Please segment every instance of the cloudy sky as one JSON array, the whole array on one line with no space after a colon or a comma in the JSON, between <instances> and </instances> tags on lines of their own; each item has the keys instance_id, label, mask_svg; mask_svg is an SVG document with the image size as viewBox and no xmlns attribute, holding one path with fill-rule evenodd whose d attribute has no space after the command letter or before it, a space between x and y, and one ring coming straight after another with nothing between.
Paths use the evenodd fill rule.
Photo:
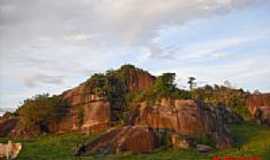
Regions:
<instances>
[{"instance_id":1,"label":"cloudy sky","mask_svg":"<svg viewBox=\"0 0 270 160\"><path fill-rule=\"evenodd\" d=\"M0 107L16 107L26 98L36 94L48 92L52 94L57 94L64 90L75 86L82 82L95 72L102 72L108 69L116 68L125 63L131 63L150 71L154 74L159 74L163 72L177 72L177 81L182 88L186 82L186 77L195 76L201 86L206 83L221 83L228 79L234 86L252 91L257 88L265 92L270 92L270 0L146 0L67 0L63 1L49 0L0 0Z\"/></svg>"}]
</instances>

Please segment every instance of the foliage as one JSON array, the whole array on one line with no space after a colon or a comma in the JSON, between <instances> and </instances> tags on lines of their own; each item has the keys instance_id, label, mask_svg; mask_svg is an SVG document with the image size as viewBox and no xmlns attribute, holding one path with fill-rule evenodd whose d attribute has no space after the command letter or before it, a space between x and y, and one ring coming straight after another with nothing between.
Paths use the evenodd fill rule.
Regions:
<instances>
[{"instance_id":1,"label":"foliage","mask_svg":"<svg viewBox=\"0 0 270 160\"><path fill-rule=\"evenodd\" d=\"M175 78L175 73L164 73L156 79L153 85L148 89L142 92L137 93L133 98L134 101L143 101L154 102L159 99L164 97L168 97L178 99L190 99L191 97L191 95L189 91L182 90L177 88L175 82L174 84Z\"/></svg>"},{"instance_id":2,"label":"foliage","mask_svg":"<svg viewBox=\"0 0 270 160\"><path fill-rule=\"evenodd\" d=\"M78 109L77 108L78 116L77 118L79 126L81 126L83 124L84 118L84 110L82 106L77 107Z\"/></svg>"},{"instance_id":3,"label":"foliage","mask_svg":"<svg viewBox=\"0 0 270 160\"><path fill-rule=\"evenodd\" d=\"M129 106L134 102L139 102L144 101L153 102L158 99L164 97L168 97L180 99L191 99L191 94L187 91L178 89L174 83L175 79L175 73L165 73L158 77L157 77L152 86L145 90L131 91L130 92L128 84L134 80L138 74L144 75L149 73L143 70L139 69L132 65L128 64L122 66L117 70L109 70L104 74L94 74L86 83L88 89L95 94L99 95L106 96L112 105L112 107L122 105L121 113L127 111L131 108ZM116 113L115 116L120 117L125 117L122 115ZM131 74L134 72L137 74Z\"/></svg>"},{"instance_id":4,"label":"foliage","mask_svg":"<svg viewBox=\"0 0 270 160\"><path fill-rule=\"evenodd\" d=\"M58 96L54 96L50 97L49 94L43 94L41 95L37 95L34 97L30 99L26 99L21 107L16 111L19 116L20 124L22 128L29 129L35 126L46 127L49 122L55 121L60 119L64 115L66 110L68 106L68 103L64 101Z\"/></svg>"},{"instance_id":5,"label":"foliage","mask_svg":"<svg viewBox=\"0 0 270 160\"><path fill-rule=\"evenodd\" d=\"M94 74L86 83L88 88L86 89L88 89L92 92L97 95L105 95L105 91L108 84L108 80L106 76L103 74Z\"/></svg>"},{"instance_id":6,"label":"foliage","mask_svg":"<svg viewBox=\"0 0 270 160\"><path fill-rule=\"evenodd\" d=\"M194 88L195 84L195 82L193 82L197 79L194 77L189 77L189 79L187 83L189 84L190 91L191 90Z\"/></svg>"},{"instance_id":7,"label":"foliage","mask_svg":"<svg viewBox=\"0 0 270 160\"><path fill-rule=\"evenodd\" d=\"M163 96L168 96L173 92L176 90L176 84L174 84L175 76L176 76L175 73L165 73L163 74L157 78L152 88L151 87L151 91L152 91L154 95Z\"/></svg>"},{"instance_id":8,"label":"foliage","mask_svg":"<svg viewBox=\"0 0 270 160\"><path fill-rule=\"evenodd\" d=\"M235 89L223 86L214 85L214 87L210 86L211 85L206 85L206 86L198 88L192 90L192 97L193 99L202 101L213 106L217 106L222 105L229 107L235 112L242 116L243 118L247 119L251 118L248 110L246 106L246 101L248 94L249 93L245 92L241 89Z\"/></svg>"},{"instance_id":9,"label":"foliage","mask_svg":"<svg viewBox=\"0 0 270 160\"><path fill-rule=\"evenodd\" d=\"M116 70L109 70L104 74L96 74L91 77L86 83L86 89L95 94L101 96L106 96L112 106L114 119L118 120L124 118L124 113L128 108L128 102L126 98L129 93L128 89L128 85L130 81L133 77L132 76L132 72L139 72L144 74L148 73L132 65L128 64L127 65L123 65L120 69Z\"/></svg>"}]
</instances>

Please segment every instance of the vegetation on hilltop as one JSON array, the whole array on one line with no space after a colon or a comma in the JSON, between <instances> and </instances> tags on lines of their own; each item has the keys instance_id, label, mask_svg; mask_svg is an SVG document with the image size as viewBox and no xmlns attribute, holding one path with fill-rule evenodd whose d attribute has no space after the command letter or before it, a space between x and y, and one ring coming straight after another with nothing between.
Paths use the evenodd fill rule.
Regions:
<instances>
[{"instance_id":1,"label":"vegetation on hilltop","mask_svg":"<svg viewBox=\"0 0 270 160\"><path fill-rule=\"evenodd\" d=\"M48 124L55 121L59 120L65 115L66 111L69 106L67 102L63 101L60 96L49 96L49 94L42 94L29 99L26 99L23 104L16 112L19 118L19 125L21 129L28 130L33 129L38 127L41 131L47 132L48 130Z\"/></svg>"},{"instance_id":2,"label":"vegetation on hilltop","mask_svg":"<svg viewBox=\"0 0 270 160\"><path fill-rule=\"evenodd\" d=\"M250 112L249 112L247 107L246 106L246 101L249 94L241 89L236 89L228 87L216 85L213 86L207 85L206 86L198 88L195 89L191 91L192 95L192 98L196 100L202 101L207 104L214 106L218 106L223 105L223 106L231 108L234 112L240 115L244 118L246 119L250 119Z\"/></svg>"},{"instance_id":3,"label":"vegetation on hilltop","mask_svg":"<svg viewBox=\"0 0 270 160\"><path fill-rule=\"evenodd\" d=\"M175 82L175 78L176 74L174 73L163 73L162 75L157 77L152 86L150 87L146 90L139 92L136 93L132 95L131 101L137 102L146 101L150 103L153 103L161 98L166 98L185 99L191 99L191 93L188 91L177 88Z\"/></svg>"}]
</instances>

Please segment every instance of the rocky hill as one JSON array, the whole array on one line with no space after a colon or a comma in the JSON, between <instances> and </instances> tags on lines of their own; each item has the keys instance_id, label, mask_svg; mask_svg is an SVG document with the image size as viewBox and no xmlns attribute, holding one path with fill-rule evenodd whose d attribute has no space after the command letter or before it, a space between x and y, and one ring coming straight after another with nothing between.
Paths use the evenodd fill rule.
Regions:
<instances>
[{"instance_id":1,"label":"rocky hill","mask_svg":"<svg viewBox=\"0 0 270 160\"><path fill-rule=\"evenodd\" d=\"M94 141L89 143L83 144L77 148L75 154L80 155L97 152L108 152L113 153L130 150L136 152L149 152L156 148L167 144L168 140L172 146L179 148L199 147L200 151L208 148L201 145L202 141L206 141L214 147L219 149L223 149L231 147L233 142L227 125L231 123L240 123L243 119L242 115L246 114L247 108L262 123L269 123L269 107L259 107L262 106L269 106L267 95L258 96L247 93L242 90L216 86L215 87L207 86L189 91L178 89L174 83L175 73L165 73L159 76L153 76L148 72L131 65L125 65L118 69L108 71L104 74L95 74L86 81L74 88L66 91L59 95L52 96L46 95L40 95L26 100L22 106L13 114L7 114L0 119L0 136L30 137L46 133L56 133L79 132L87 133L98 132L104 132L104 134ZM142 141L135 142L131 139L142 139ZM253 108L260 108L259 111Z\"/></svg>"},{"instance_id":2,"label":"rocky hill","mask_svg":"<svg viewBox=\"0 0 270 160\"><path fill-rule=\"evenodd\" d=\"M150 87L154 83L155 77L147 72L130 65L125 65L118 70L109 72L105 75L99 74L92 76L89 80L82 84L77 87L67 91L62 94L63 100L65 100L70 104L70 108L67 115L57 124L52 128L53 132L64 132L73 130L74 131L78 130L88 132L97 132L104 129L108 128L111 124L111 122L119 120L119 116L124 110L126 106L124 99L124 95L130 92L135 92L145 90Z\"/></svg>"}]
</instances>

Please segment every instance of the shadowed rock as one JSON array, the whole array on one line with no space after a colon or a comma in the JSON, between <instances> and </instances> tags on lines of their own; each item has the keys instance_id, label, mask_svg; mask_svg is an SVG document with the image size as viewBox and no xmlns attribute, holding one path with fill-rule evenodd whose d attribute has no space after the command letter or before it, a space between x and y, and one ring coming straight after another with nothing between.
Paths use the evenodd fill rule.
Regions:
<instances>
[{"instance_id":1,"label":"shadowed rock","mask_svg":"<svg viewBox=\"0 0 270 160\"><path fill-rule=\"evenodd\" d=\"M249 96L247 100L247 105L249 110L253 116L254 119L260 124L265 124L269 126L270 126L270 95L269 93L267 94L254 94Z\"/></svg>"},{"instance_id":2,"label":"shadowed rock","mask_svg":"<svg viewBox=\"0 0 270 160\"><path fill-rule=\"evenodd\" d=\"M259 106L256 110L255 115L256 121L260 124L265 124L269 126L270 126L270 106L261 106L260 108Z\"/></svg>"},{"instance_id":3,"label":"shadowed rock","mask_svg":"<svg viewBox=\"0 0 270 160\"><path fill-rule=\"evenodd\" d=\"M9 118L5 119L1 119L0 122L0 137L6 136L15 128L18 121L16 118Z\"/></svg>"},{"instance_id":4,"label":"shadowed rock","mask_svg":"<svg viewBox=\"0 0 270 160\"><path fill-rule=\"evenodd\" d=\"M119 128L115 129L111 129L101 136L93 141L82 145L77 148L74 154L78 156L80 155L97 154L101 154L116 153L126 151L130 151L136 153L148 153L152 151L157 147L158 147L158 139L154 133L153 130L147 127L139 126L126 126Z\"/></svg>"}]
</instances>

